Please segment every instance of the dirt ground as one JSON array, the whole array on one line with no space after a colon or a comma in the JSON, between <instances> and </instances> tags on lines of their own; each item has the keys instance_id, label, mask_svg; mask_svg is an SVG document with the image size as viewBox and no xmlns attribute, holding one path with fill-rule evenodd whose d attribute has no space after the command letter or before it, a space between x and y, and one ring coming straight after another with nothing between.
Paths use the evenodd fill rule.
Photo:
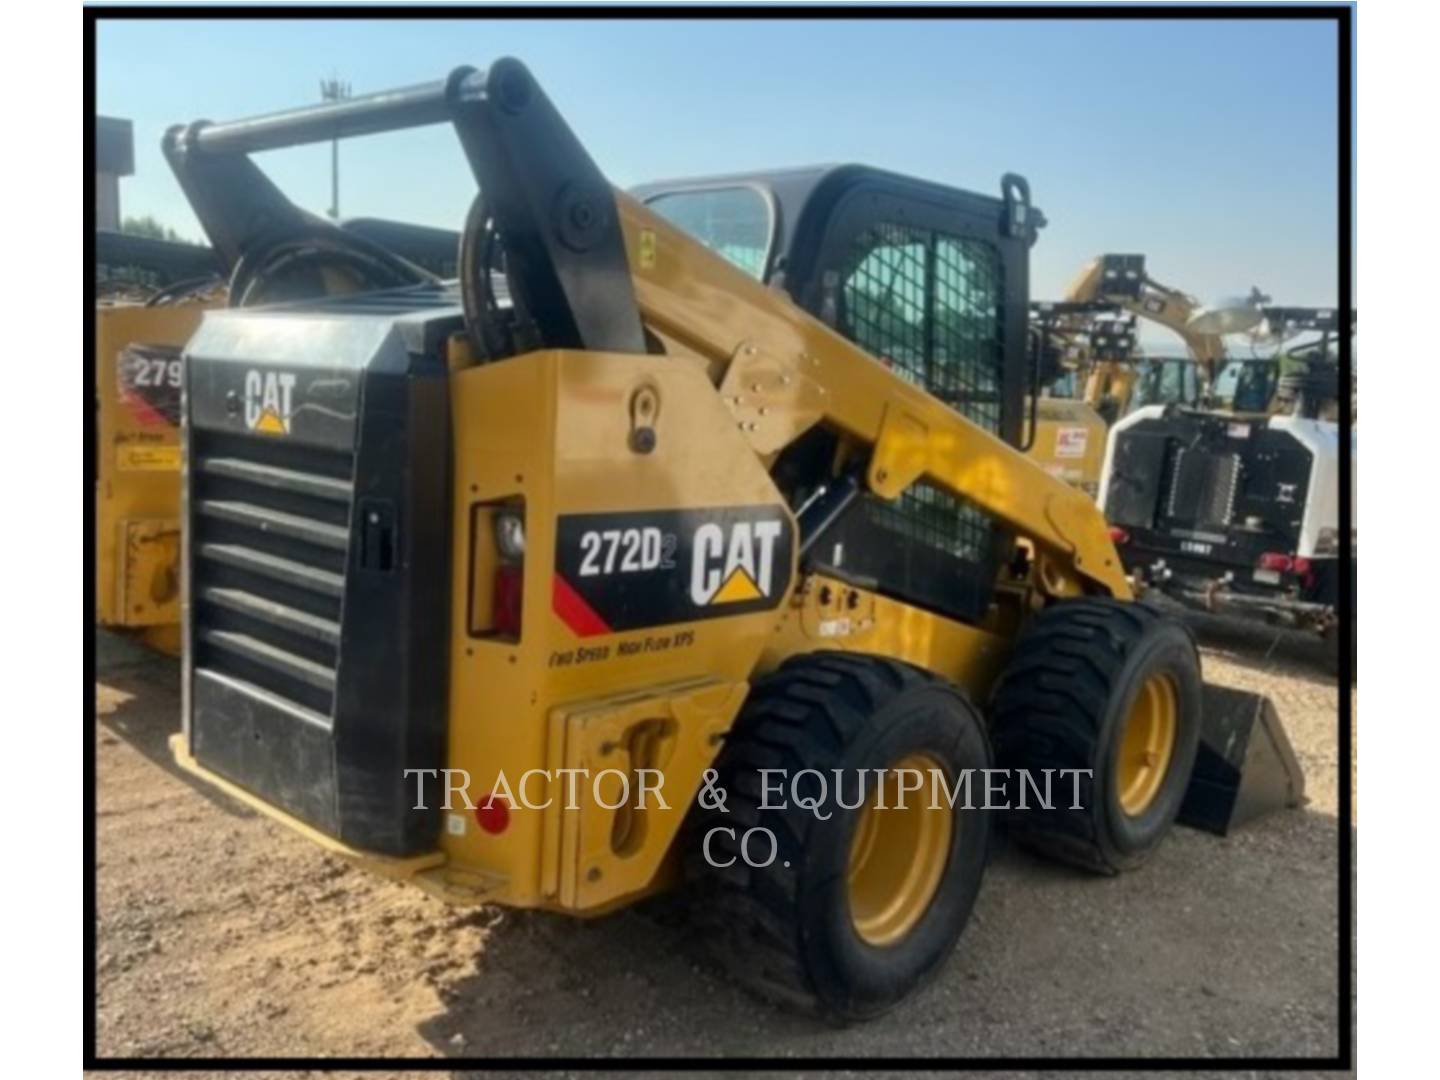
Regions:
<instances>
[{"instance_id":1,"label":"dirt ground","mask_svg":"<svg viewBox=\"0 0 1440 1080\"><path fill-rule=\"evenodd\" d=\"M676 904L658 903L588 923L546 914L454 909L415 890L358 873L284 829L176 771L165 745L179 718L178 666L102 633L97 639L98 1052L103 1056L737 1056L1330 1055L1336 1052L1337 690L1319 642L1244 624L1198 619L1207 678L1272 695L1306 772L1310 804L1245 828L1226 839L1179 828L1145 869L1116 879L1097 879L1003 849L989 871L972 921L941 978L908 1003L876 1022L841 1030L759 1005L706 966Z\"/></svg>"}]
</instances>

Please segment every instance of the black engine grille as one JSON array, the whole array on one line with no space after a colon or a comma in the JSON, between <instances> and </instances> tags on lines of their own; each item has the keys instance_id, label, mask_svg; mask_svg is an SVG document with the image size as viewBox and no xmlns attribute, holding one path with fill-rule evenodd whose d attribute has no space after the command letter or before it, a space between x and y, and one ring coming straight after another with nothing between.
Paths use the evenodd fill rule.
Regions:
<instances>
[{"instance_id":1,"label":"black engine grille","mask_svg":"<svg viewBox=\"0 0 1440 1080\"><path fill-rule=\"evenodd\" d=\"M1240 480L1241 466L1239 455L1232 453L1210 453L1181 446L1176 446L1169 484L1167 512L1171 519L1200 527L1223 528L1231 524Z\"/></svg>"},{"instance_id":2,"label":"black engine grille","mask_svg":"<svg viewBox=\"0 0 1440 1080\"><path fill-rule=\"evenodd\" d=\"M196 671L208 673L327 728L333 721L354 469L354 455L261 437L195 431L191 462L192 568L192 636Z\"/></svg>"},{"instance_id":3,"label":"black engine grille","mask_svg":"<svg viewBox=\"0 0 1440 1080\"><path fill-rule=\"evenodd\" d=\"M437 769L444 757L449 576L449 404L445 348L464 322L458 306L435 290L405 290L306 304L209 311L184 353L185 734L195 761L277 809L353 847L392 856L432 850L441 821L434 801L417 810L412 770ZM254 430L268 409L272 431Z\"/></svg>"}]
</instances>

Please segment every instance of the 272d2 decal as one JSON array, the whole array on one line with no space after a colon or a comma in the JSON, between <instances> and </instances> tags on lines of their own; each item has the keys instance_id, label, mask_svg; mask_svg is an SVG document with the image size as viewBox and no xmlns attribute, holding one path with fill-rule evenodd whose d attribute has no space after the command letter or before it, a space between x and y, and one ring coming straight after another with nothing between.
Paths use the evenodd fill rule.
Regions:
<instances>
[{"instance_id":1,"label":"272d2 decal","mask_svg":"<svg viewBox=\"0 0 1440 1080\"><path fill-rule=\"evenodd\" d=\"M794 548L793 524L784 509L776 504L687 510L564 515L559 518L553 597L553 610L578 636L585 637L776 608L786 593L791 579Z\"/></svg>"}]
</instances>

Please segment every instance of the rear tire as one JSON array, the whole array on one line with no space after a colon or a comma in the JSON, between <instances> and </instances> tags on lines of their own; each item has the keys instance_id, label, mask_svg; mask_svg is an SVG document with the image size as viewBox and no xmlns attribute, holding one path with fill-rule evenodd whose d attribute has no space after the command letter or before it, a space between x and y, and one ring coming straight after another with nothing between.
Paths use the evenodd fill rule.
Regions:
<instances>
[{"instance_id":1,"label":"rear tire","mask_svg":"<svg viewBox=\"0 0 1440 1080\"><path fill-rule=\"evenodd\" d=\"M841 1022L878 1016L934 976L952 951L974 905L988 851L990 823L983 810L931 803L931 777L919 793L889 799L890 810L873 809L874 774L868 774L863 801L855 770L892 769L902 762L922 762L941 771L952 791L965 770L990 768L991 756L980 715L958 688L911 666L880 658L839 653L817 653L795 658L757 682L716 764L728 811L700 810L692 825L685 853L695 895L695 919L720 963L743 985L767 999ZM818 812L795 805L792 779L805 769L820 770L828 788ZM765 867L746 865L741 847L747 829L766 828L775 837L775 858ZM751 839L752 861L763 862L770 842L757 832ZM784 786L772 772L766 797L761 769L784 770ZM818 781L799 785L801 795L819 795ZM844 785L836 792L836 769Z\"/></svg>"},{"instance_id":2,"label":"rear tire","mask_svg":"<svg viewBox=\"0 0 1440 1080\"><path fill-rule=\"evenodd\" d=\"M1338 623L1332 625L1322 637L1327 653L1327 660L1330 672L1338 680L1344 675L1343 652L1340 642ZM1357 685L1358 667L1356 620L1351 617L1349 629L1349 669L1351 685Z\"/></svg>"},{"instance_id":3,"label":"rear tire","mask_svg":"<svg viewBox=\"0 0 1440 1080\"><path fill-rule=\"evenodd\" d=\"M1172 827L1193 770L1201 729L1201 672L1193 637L1182 623L1143 604L1105 599L1063 601L1044 611L1024 633L994 692L992 732L1001 769L1029 769L1044 789L1041 770L1054 769L1051 809L1040 807L1032 795L1028 809L1011 809L1006 819L1012 837L1023 846L1047 856L1097 872L1114 874L1141 865ZM1015 807L1019 778L1011 780L1011 804ZM1078 778L1058 770L1090 770Z\"/></svg>"}]
</instances>

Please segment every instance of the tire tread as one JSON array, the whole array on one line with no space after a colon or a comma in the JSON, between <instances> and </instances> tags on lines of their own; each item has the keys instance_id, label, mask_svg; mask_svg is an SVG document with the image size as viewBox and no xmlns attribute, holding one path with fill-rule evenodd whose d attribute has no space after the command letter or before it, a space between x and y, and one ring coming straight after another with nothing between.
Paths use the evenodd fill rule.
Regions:
<instances>
[{"instance_id":1,"label":"tire tread","mask_svg":"<svg viewBox=\"0 0 1440 1080\"><path fill-rule=\"evenodd\" d=\"M727 811L700 808L695 816L693 842L687 844L686 873L697 886L694 921L721 964L735 980L767 1000L812 1016L829 1015L820 995L802 966L800 942L805 928L798 907L798 858L785 868L787 848L793 856L803 850L813 816L787 799L785 808L761 808L759 768L818 769L827 773L838 766L846 749L864 728L865 721L899 693L918 684L942 681L922 670L884 657L820 651L791 658L775 671L757 681L716 762L718 785L727 793ZM750 867L741 862L717 869L702 857L698 841L712 826L765 824L776 836L780 851L768 867ZM738 846L726 842L726 851L739 857Z\"/></svg>"},{"instance_id":2,"label":"tire tread","mask_svg":"<svg viewBox=\"0 0 1440 1080\"><path fill-rule=\"evenodd\" d=\"M1104 719L1131 650L1166 617L1146 604L1105 599L1079 599L1058 603L1041 614L1022 637L992 696L991 723L997 762L999 768L1057 769L1093 769ZM1097 832L1094 815L1057 799L1054 809L1041 812L1014 811L1009 819L1010 836L1019 844L1048 857L1100 873L1114 874L1123 869L1107 852ZM1093 776L1081 778L1082 803L1095 798Z\"/></svg>"}]
</instances>

